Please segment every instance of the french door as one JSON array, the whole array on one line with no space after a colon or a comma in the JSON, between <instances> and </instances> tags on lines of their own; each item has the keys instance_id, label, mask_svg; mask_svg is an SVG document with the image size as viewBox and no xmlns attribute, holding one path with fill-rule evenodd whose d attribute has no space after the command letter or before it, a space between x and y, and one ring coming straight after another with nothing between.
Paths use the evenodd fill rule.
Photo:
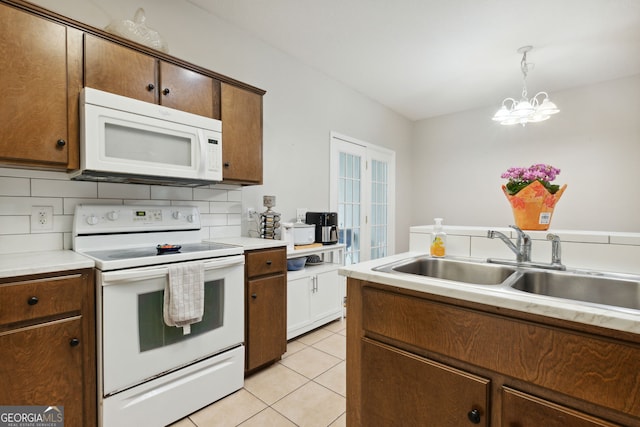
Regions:
<instances>
[{"instance_id":1,"label":"french door","mask_svg":"<svg viewBox=\"0 0 640 427\"><path fill-rule=\"evenodd\" d=\"M330 197L330 209L338 212L339 243L346 243L345 264L348 265L393 254L395 241L394 236L395 202L394 194L395 182L395 155L393 151L332 132L331 136Z\"/></svg>"}]
</instances>

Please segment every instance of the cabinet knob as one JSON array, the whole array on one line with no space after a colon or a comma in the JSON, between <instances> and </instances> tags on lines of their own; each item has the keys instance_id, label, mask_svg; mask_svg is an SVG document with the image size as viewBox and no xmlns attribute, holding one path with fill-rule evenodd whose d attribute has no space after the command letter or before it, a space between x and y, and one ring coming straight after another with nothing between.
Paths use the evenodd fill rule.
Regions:
<instances>
[{"instance_id":1,"label":"cabinet knob","mask_svg":"<svg viewBox=\"0 0 640 427\"><path fill-rule=\"evenodd\" d=\"M224 165L225 168L229 168L230 167L230 163L229 162L225 162Z\"/></svg>"},{"instance_id":2,"label":"cabinet knob","mask_svg":"<svg viewBox=\"0 0 640 427\"><path fill-rule=\"evenodd\" d=\"M149 83L147 86L147 90L149 91L153 91L155 89L155 85L153 83Z\"/></svg>"},{"instance_id":3,"label":"cabinet knob","mask_svg":"<svg viewBox=\"0 0 640 427\"><path fill-rule=\"evenodd\" d=\"M66 141L63 139L59 139L58 141L57 139L56 146L59 148L61 148L65 146L66 145Z\"/></svg>"},{"instance_id":4,"label":"cabinet knob","mask_svg":"<svg viewBox=\"0 0 640 427\"><path fill-rule=\"evenodd\" d=\"M272 266L272 261L271 260L267 260L266 263L266 264L270 266L271 264Z\"/></svg>"},{"instance_id":5,"label":"cabinet knob","mask_svg":"<svg viewBox=\"0 0 640 427\"><path fill-rule=\"evenodd\" d=\"M468 412L468 419L474 424L479 424L481 421L480 411L477 409L472 409L472 410Z\"/></svg>"},{"instance_id":6,"label":"cabinet knob","mask_svg":"<svg viewBox=\"0 0 640 427\"><path fill-rule=\"evenodd\" d=\"M34 296L33 296L29 298L27 302L30 306L36 305L39 301L38 297Z\"/></svg>"},{"instance_id":7,"label":"cabinet knob","mask_svg":"<svg viewBox=\"0 0 640 427\"><path fill-rule=\"evenodd\" d=\"M79 345L80 341L78 338L72 338L69 342L69 343L71 347L75 347Z\"/></svg>"},{"instance_id":8,"label":"cabinet knob","mask_svg":"<svg viewBox=\"0 0 640 427\"><path fill-rule=\"evenodd\" d=\"M257 299L257 294L255 293L254 292L251 296L252 299Z\"/></svg>"},{"instance_id":9,"label":"cabinet knob","mask_svg":"<svg viewBox=\"0 0 640 427\"><path fill-rule=\"evenodd\" d=\"M170 93L170 89L168 88L164 88L166 89L163 89L162 93L165 95L168 95Z\"/></svg>"}]
</instances>

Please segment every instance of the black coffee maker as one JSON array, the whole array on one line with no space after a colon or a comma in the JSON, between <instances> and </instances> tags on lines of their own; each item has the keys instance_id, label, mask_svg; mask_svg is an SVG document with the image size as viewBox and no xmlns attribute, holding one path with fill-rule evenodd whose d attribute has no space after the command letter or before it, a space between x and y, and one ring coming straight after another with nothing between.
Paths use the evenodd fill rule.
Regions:
<instances>
[{"instance_id":1,"label":"black coffee maker","mask_svg":"<svg viewBox=\"0 0 640 427\"><path fill-rule=\"evenodd\" d=\"M336 212L307 212L305 222L308 224L312 224L316 226L315 231L315 242L325 245L329 245L338 243L338 216Z\"/></svg>"}]
</instances>

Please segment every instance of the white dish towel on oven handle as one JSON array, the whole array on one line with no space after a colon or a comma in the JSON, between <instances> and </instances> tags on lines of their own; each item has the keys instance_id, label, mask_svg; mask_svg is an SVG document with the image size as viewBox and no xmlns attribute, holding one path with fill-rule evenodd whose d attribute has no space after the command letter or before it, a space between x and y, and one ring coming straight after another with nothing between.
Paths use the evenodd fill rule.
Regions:
<instances>
[{"instance_id":1,"label":"white dish towel on oven handle","mask_svg":"<svg viewBox=\"0 0 640 427\"><path fill-rule=\"evenodd\" d=\"M165 285L163 313L165 323L169 326L183 327L183 335L188 335L191 331L190 325L201 321L204 313L204 264L201 262L185 262L168 265L169 277Z\"/></svg>"}]
</instances>

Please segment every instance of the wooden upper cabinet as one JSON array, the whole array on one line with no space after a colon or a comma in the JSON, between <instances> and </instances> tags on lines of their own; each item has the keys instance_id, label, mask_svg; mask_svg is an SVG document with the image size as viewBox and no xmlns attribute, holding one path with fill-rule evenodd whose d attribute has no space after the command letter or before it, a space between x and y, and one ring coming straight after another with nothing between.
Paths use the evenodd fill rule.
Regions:
<instances>
[{"instance_id":1,"label":"wooden upper cabinet","mask_svg":"<svg viewBox=\"0 0 640 427\"><path fill-rule=\"evenodd\" d=\"M85 86L152 103L156 103L157 67L155 58L109 41L94 36L89 34L85 34Z\"/></svg>"},{"instance_id":2,"label":"wooden upper cabinet","mask_svg":"<svg viewBox=\"0 0 640 427\"><path fill-rule=\"evenodd\" d=\"M221 83L221 114L223 134L223 181L250 184L262 184L263 178L263 162L262 139L263 132L262 111L262 95L225 83Z\"/></svg>"},{"instance_id":3,"label":"wooden upper cabinet","mask_svg":"<svg viewBox=\"0 0 640 427\"><path fill-rule=\"evenodd\" d=\"M81 32L4 4L0 4L0 85L5 92L0 107L0 161L9 164L42 167L57 169L68 169L77 167L77 156L78 138L77 96L81 83Z\"/></svg>"},{"instance_id":4,"label":"wooden upper cabinet","mask_svg":"<svg viewBox=\"0 0 640 427\"><path fill-rule=\"evenodd\" d=\"M160 103L165 106L204 116L215 118L219 118L219 112L214 116L214 80L210 77L195 72L160 60L160 96ZM219 88L217 93L219 97Z\"/></svg>"},{"instance_id":5,"label":"wooden upper cabinet","mask_svg":"<svg viewBox=\"0 0 640 427\"><path fill-rule=\"evenodd\" d=\"M215 97L219 97L219 88L213 78L161 60L135 50L86 33L85 38L85 86L152 103L157 103L172 108L212 118L219 118L219 103Z\"/></svg>"}]
</instances>

